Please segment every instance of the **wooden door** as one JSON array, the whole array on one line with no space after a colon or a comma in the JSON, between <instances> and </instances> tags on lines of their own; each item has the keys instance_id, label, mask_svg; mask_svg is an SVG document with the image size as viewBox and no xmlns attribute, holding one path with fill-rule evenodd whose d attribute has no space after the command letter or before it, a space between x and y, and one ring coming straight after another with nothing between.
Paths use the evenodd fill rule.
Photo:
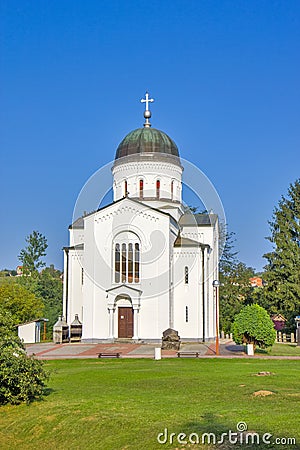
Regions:
<instances>
[{"instance_id":1,"label":"wooden door","mask_svg":"<svg viewBox=\"0 0 300 450\"><path fill-rule=\"evenodd\" d=\"M118 310L118 337L121 338L132 338L133 336L133 309L129 307L119 307Z\"/></svg>"}]
</instances>

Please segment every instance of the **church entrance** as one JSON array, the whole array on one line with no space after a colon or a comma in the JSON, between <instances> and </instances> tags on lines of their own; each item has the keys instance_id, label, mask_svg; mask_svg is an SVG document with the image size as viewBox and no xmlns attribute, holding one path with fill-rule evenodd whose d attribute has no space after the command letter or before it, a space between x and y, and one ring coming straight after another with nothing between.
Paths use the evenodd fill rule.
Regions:
<instances>
[{"instance_id":1,"label":"church entrance","mask_svg":"<svg viewBox=\"0 0 300 450\"><path fill-rule=\"evenodd\" d=\"M121 338L132 338L133 336L133 308L127 307L119 307L118 310L118 337Z\"/></svg>"}]
</instances>

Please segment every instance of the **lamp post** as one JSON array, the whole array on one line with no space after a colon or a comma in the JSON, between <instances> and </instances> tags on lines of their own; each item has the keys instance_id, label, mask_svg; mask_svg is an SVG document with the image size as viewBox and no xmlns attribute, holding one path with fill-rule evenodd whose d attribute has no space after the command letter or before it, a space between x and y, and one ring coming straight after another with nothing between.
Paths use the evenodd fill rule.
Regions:
<instances>
[{"instance_id":1,"label":"lamp post","mask_svg":"<svg viewBox=\"0 0 300 450\"><path fill-rule=\"evenodd\" d=\"M216 352L215 350L216 355L219 355L219 315L218 306L219 300L218 289L220 285L220 284L219 280L214 280L212 284L214 289L215 295L216 308L215 309L215 315L216 333Z\"/></svg>"}]
</instances>

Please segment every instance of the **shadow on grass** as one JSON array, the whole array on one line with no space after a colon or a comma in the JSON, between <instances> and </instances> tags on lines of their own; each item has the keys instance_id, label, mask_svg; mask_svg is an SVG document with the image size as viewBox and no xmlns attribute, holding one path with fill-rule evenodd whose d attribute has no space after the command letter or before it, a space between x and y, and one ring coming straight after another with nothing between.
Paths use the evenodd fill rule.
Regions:
<instances>
[{"instance_id":1,"label":"shadow on grass","mask_svg":"<svg viewBox=\"0 0 300 450\"><path fill-rule=\"evenodd\" d=\"M201 416L201 420L183 423L179 430L166 428L158 435L160 444L164 444L168 448L202 449L207 448L216 448L221 450L249 448L259 450L276 449L280 450L287 449L300 449L295 440L288 442L286 437L274 436L268 431L248 429L248 425L244 422L232 423L228 424L221 416L212 413L208 413Z\"/></svg>"},{"instance_id":2,"label":"shadow on grass","mask_svg":"<svg viewBox=\"0 0 300 450\"><path fill-rule=\"evenodd\" d=\"M43 391L43 396L47 397L48 396L55 392L55 390L53 388L45 387Z\"/></svg>"},{"instance_id":3,"label":"shadow on grass","mask_svg":"<svg viewBox=\"0 0 300 450\"><path fill-rule=\"evenodd\" d=\"M269 349L264 349L257 347L255 350L255 354L269 355L270 354L268 350Z\"/></svg>"}]
</instances>

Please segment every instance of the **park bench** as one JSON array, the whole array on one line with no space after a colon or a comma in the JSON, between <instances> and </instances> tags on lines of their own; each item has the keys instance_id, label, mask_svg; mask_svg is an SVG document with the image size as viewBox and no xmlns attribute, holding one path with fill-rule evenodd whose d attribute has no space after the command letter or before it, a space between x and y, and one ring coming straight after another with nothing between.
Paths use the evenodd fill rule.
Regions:
<instances>
[{"instance_id":1,"label":"park bench","mask_svg":"<svg viewBox=\"0 0 300 450\"><path fill-rule=\"evenodd\" d=\"M121 354L120 352L102 352L98 353L98 358L107 357L114 357L119 358Z\"/></svg>"},{"instance_id":2,"label":"park bench","mask_svg":"<svg viewBox=\"0 0 300 450\"><path fill-rule=\"evenodd\" d=\"M199 357L200 353L201 352L195 351L179 351L178 353L177 351L177 356L180 357L186 357L184 356L189 357Z\"/></svg>"}]
</instances>

